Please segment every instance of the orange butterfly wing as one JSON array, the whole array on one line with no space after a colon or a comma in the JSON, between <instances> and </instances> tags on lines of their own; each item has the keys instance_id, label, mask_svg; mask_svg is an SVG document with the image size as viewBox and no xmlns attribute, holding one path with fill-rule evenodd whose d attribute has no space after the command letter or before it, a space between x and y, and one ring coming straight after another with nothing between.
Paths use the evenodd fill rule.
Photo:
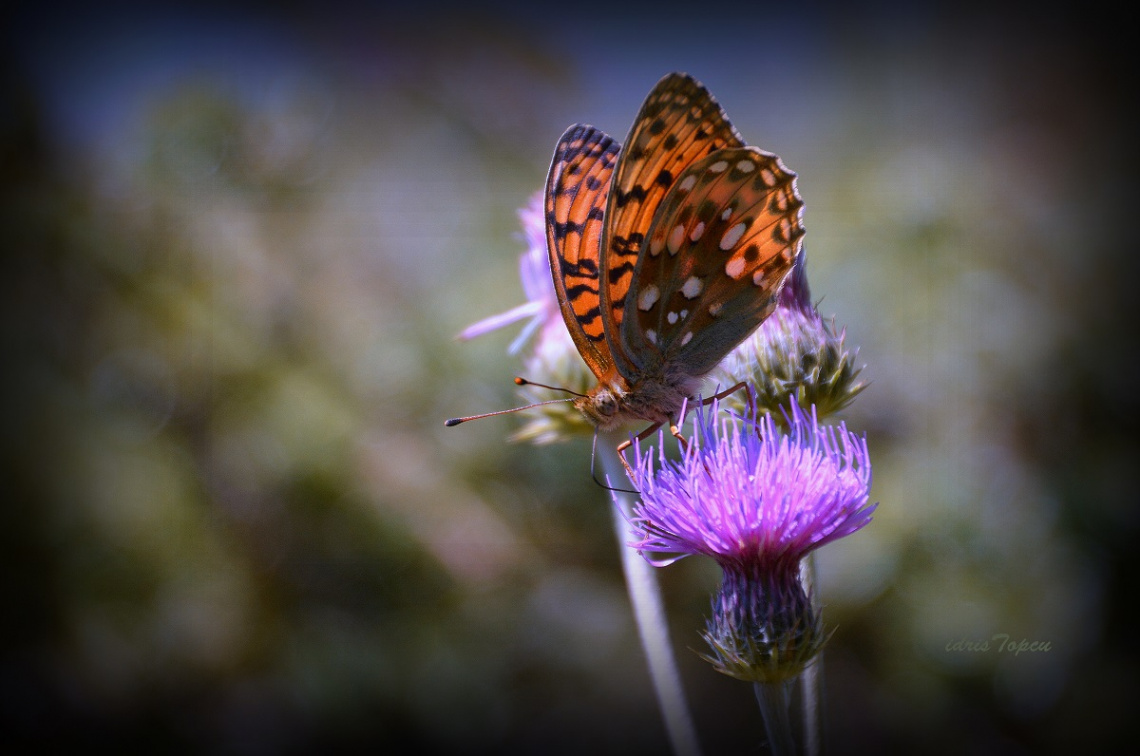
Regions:
<instances>
[{"instance_id":1,"label":"orange butterfly wing","mask_svg":"<svg viewBox=\"0 0 1140 756\"><path fill-rule=\"evenodd\" d=\"M672 73L662 79L648 95L634 122L619 161L605 209L605 233L602 239L601 264L606 273L601 290L601 312L611 336L611 346L618 369L628 378L636 372L639 356L627 354L628 350L617 338L627 306L626 299L635 269L651 224L665 195L685 170L697 160L721 148L743 146L743 142L718 103L701 84L687 74Z\"/></svg>"},{"instance_id":2,"label":"orange butterfly wing","mask_svg":"<svg viewBox=\"0 0 1140 756\"><path fill-rule=\"evenodd\" d=\"M649 233L646 250L631 278L633 297L626 311L621 337L631 353L642 356L637 365L640 370L652 370L666 362L688 375L701 375L712 369L774 310L780 289L803 243L802 202L796 187L796 175L785 167L777 156L754 147L723 148L701 159L684 171L665 197Z\"/></svg>"},{"instance_id":3,"label":"orange butterfly wing","mask_svg":"<svg viewBox=\"0 0 1140 756\"><path fill-rule=\"evenodd\" d=\"M544 197L548 251L553 280L564 320L579 353L599 380L613 372L615 365L606 336L606 327L601 313L600 288L600 247L604 225L604 210L620 145L605 133L592 127L580 124L567 129L558 142L547 179Z\"/></svg>"}]
</instances>

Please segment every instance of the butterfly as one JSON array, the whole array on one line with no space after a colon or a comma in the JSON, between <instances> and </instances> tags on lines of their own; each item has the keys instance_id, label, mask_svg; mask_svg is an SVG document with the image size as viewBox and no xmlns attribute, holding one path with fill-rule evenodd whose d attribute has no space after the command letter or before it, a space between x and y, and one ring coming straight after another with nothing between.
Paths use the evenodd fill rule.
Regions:
<instances>
[{"instance_id":1,"label":"butterfly","mask_svg":"<svg viewBox=\"0 0 1140 756\"><path fill-rule=\"evenodd\" d=\"M654 424L638 437L644 438L665 423L679 436L671 419L696 395L703 377L769 316L803 243L802 200L796 188L796 177L777 156L746 144L704 85L685 73L671 73L654 86L641 107L623 147L604 132L583 123L569 127L558 141L545 185L544 204L549 263L562 316L577 349L597 380L597 385L573 404L601 430L610 430L633 420Z\"/></svg>"}]
</instances>

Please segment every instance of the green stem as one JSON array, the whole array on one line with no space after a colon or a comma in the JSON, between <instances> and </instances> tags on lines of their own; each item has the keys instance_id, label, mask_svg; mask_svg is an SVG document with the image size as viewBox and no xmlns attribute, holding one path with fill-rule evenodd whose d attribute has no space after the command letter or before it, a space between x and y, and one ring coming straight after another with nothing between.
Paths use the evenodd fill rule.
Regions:
<instances>
[{"instance_id":1,"label":"green stem","mask_svg":"<svg viewBox=\"0 0 1140 756\"><path fill-rule=\"evenodd\" d=\"M821 649L800 675L798 682L800 687L800 701L802 708L802 732L805 756L819 756L822 752L822 742L821 687L823 668L823 653ZM816 580L817 582L815 555L813 551L801 564L801 578L816 611L820 610Z\"/></svg>"},{"instance_id":2,"label":"green stem","mask_svg":"<svg viewBox=\"0 0 1140 756\"><path fill-rule=\"evenodd\" d=\"M821 651L796 679L774 684L755 683L754 688L769 740L771 753L777 756L788 756L799 753L809 756L820 756L822 747L821 686L823 660ZM818 612L817 578L814 554L810 554L800 565L800 580ZM794 688L797 694L800 715L799 722L799 735L803 745L802 751L796 751L796 731L791 718L792 696Z\"/></svg>"},{"instance_id":3,"label":"green stem","mask_svg":"<svg viewBox=\"0 0 1140 756\"><path fill-rule=\"evenodd\" d=\"M613 509L614 525L622 560L623 569L635 619L662 714L675 756L699 756L700 751L693 722L685 699L679 673L670 643L664 607L655 569L633 549L627 546L631 536L626 518L631 516L636 495L614 492L617 505ZM625 438L619 434L603 434L598 440L598 453L611 486L622 487L629 484L615 447Z\"/></svg>"},{"instance_id":4,"label":"green stem","mask_svg":"<svg viewBox=\"0 0 1140 756\"><path fill-rule=\"evenodd\" d=\"M790 683L786 682L766 684L757 682L753 686L765 725L771 753L775 756L792 756L796 754L789 711L789 689Z\"/></svg>"}]
</instances>

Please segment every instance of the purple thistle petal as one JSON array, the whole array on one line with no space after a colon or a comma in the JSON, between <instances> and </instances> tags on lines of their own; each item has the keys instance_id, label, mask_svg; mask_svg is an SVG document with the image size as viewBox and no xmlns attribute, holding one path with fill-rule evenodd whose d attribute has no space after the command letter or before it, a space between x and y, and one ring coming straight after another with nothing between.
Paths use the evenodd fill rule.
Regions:
<instances>
[{"instance_id":1,"label":"purple thistle petal","mask_svg":"<svg viewBox=\"0 0 1140 756\"><path fill-rule=\"evenodd\" d=\"M542 329L544 338L548 336L558 337L558 330L564 327L553 284L548 261L541 193L535 193L527 205L518 211L527 248L519 259L519 272L522 288L528 301L507 311L481 320L465 328L457 337L462 340L470 339L511 324L529 318L529 322L508 348L508 353L517 354L525 343L537 330Z\"/></svg>"},{"instance_id":2,"label":"purple thistle petal","mask_svg":"<svg viewBox=\"0 0 1140 756\"><path fill-rule=\"evenodd\" d=\"M505 312L494 315L472 324L459 333L457 338L461 340L468 340L527 318L540 314L542 310L542 303L531 301L513 308Z\"/></svg>"},{"instance_id":3,"label":"purple thistle petal","mask_svg":"<svg viewBox=\"0 0 1140 756\"><path fill-rule=\"evenodd\" d=\"M520 257L519 266L520 280L528 300L553 304L557 313L557 301L548 261L544 214L541 193L535 193L526 207L519 209L518 213L527 247L527 252Z\"/></svg>"},{"instance_id":4,"label":"purple thistle petal","mask_svg":"<svg viewBox=\"0 0 1140 756\"><path fill-rule=\"evenodd\" d=\"M848 432L845 426L820 427L813 410L810 419L794 404L787 419L790 431L783 434L768 415L755 422L718 417L716 404L698 410L693 439L679 462L665 460L659 449L657 465L652 464L652 452L638 455L634 483L643 495L632 520L636 540L631 545L644 553L705 554L724 564L795 564L812 550L857 531L869 522L876 505L868 505L871 472L865 439Z\"/></svg>"},{"instance_id":5,"label":"purple thistle petal","mask_svg":"<svg viewBox=\"0 0 1140 756\"><path fill-rule=\"evenodd\" d=\"M810 300L810 290L806 274L806 250L801 248L790 272L786 278L778 299L778 307L786 309L796 309L802 312L815 314L815 309Z\"/></svg>"}]
</instances>

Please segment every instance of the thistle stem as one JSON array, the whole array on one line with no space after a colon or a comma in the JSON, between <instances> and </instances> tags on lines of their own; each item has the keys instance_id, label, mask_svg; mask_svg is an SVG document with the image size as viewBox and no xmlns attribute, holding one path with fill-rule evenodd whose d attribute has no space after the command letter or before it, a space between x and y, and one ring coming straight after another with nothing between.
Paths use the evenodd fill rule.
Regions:
<instances>
[{"instance_id":1,"label":"thistle stem","mask_svg":"<svg viewBox=\"0 0 1140 756\"><path fill-rule=\"evenodd\" d=\"M819 756L822 752L822 681L824 653L821 649L800 675L798 681L802 714L802 733L805 756ZM801 562L801 579L816 611L821 609L818 596L815 554L814 551Z\"/></svg>"},{"instance_id":2,"label":"thistle stem","mask_svg":"<svg viewBox=\"0 0 1140 756\"><path fill-rule=\"evenodd\" d=\"M822 653L821 651L794 680L773 684L755 683L754 688L769 740L771 753L777 756L790 756L801 752L806 756L818 756L821 752L821 737L822 727L820 707L821 696ZM800 563L800 579L816 610L819 610L816 580L815 554L810 554ZM800 716L799 726L803 744L803 751L797 751L795 745L796 740L790 715L793 687L797 693Z\"/></svg>"},{"instance_id":3,"label":"thistle stem","mask_svg":"<svg viewBox=\"0 0 1140 756\"><path fill-rule=\"evenodd\" d=\"M775 756L792 756L796 754L789 711L789 682L774 683L757 683L753 686L765 725L771 753Z\"/></svg>"},{"instance_id":4,"label":"thistle stem","mask_svg":"<svg viewBox=\"0 0 1140 756\"><path fill-rule=\"evenodd\" d=\"M669 637L664 607L655 569L627 544L631 536L626 518L631 517L635 495L615 491L614 496L618 505L613 508L614 526L633 612L659 704L675 756L699 756L700 751L694 725L686 701ZM599 454L610 485L618 487L629 484L616 450L616 445L623 439L614 434L605 434L599 441Z\"/></svg>"}]
</instances>

